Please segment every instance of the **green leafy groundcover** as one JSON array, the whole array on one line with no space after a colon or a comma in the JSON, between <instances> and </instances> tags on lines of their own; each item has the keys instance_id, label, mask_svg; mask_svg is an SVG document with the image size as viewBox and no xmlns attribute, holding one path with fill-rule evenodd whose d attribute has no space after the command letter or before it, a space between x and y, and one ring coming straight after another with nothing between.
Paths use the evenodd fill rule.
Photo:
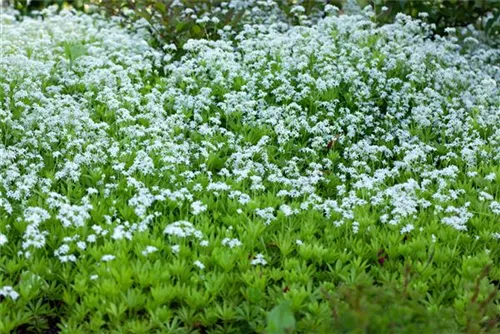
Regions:
<instances>
[{"instance_id":1,"label":"green leafy groundcover","mask_svg":"<svg viewBox=\"0 0 500 334\"><path fill-rule=\"evenodd\" d=\"M125 333L463 333L499 332L500 138L499 50L482 44L478 31L459 43L452 28L445 37L434 36L429 25L399 14L394 24L376 27L369 12L339 16L335 7L324 8L329 15L309 27L280 24L252 24L217 41L187 40L181 60L174 60L175 46L166 44L160 52L148 46L149 33L137 22L134 34L119 28L119 20L62 11L57 15L46 9L37 17L17 21L10 10L1 14L0 135L0 332Z\"/></svg>"}]
</instances>

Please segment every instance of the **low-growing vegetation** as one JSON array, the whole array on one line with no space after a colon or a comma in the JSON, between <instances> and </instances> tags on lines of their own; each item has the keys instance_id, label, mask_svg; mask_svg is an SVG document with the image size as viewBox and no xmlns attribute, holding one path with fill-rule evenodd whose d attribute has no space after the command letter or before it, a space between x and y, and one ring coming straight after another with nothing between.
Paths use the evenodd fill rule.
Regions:
<instances>
[{"instance_id":1,"label":"low-growing vegetation","mask_svg":"<svg viewBox=\"0 0 500 334\"><path fill-rule=\"evenodd\" d=\"M344 10L328 4L310 23L260 20L258 15L242 27L223 26L214 40L203 37L160 44L147 20L135 20L50 8L23 19L11 8L1 14L0 56L0 333L130 333L497 333L500 329L500 271L499 266L500 212L500 50L488 42L485 33L470 27L461 30L450 28L437 35L432 24L399 13L392 24L379 25L371 8ZM289 11L300 14L305 7L295 5Z\"/></svg>"}]
</instances>

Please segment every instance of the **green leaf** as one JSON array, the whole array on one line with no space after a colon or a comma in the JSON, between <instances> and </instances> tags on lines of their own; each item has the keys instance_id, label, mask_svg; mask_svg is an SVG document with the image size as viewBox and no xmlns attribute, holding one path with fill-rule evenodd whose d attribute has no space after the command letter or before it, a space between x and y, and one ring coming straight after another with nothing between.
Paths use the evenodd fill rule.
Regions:
<instances>
[{"instance_id":1,"label":"green leaf","mask_svg":"<svg viewBox=\"0 0 500 334\"><path fill-rule=\"evenodd\" d=\"M294 331L296 326L296 321L290 305L290 301L285 301L276 306L268 313L267 318L267 322L268 322L266 330L267 334L279 334L290 333Z\"/></svg>"},{"instance_id":2,"label":"green leaf","mask_svg":"<svg viewBox=\"0 0 500 334\"><path fill-rule=\"evenodd\" d=\"M154 4L155 8L161 12L165 12L166 11L166 7L164 3L160 2L155 2Z\"/></svg>"}]
</instances>

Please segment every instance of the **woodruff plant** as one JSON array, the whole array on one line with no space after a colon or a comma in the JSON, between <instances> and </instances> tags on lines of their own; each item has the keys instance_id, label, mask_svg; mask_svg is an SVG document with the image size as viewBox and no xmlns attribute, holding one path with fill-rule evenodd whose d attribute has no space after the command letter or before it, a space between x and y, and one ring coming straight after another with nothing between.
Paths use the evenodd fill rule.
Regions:
<instances>
[{"instance_id":1,"label":"woodruff plant","mask_svg":"<svg viewBox=\"0 0 500 334\"><path fill-rule=\"evenodd\" d=\"M328 16L309 26L284 26L263 21L215 40L191 39L183 44L183 55L173 59L171 44L161 51L148 44L151 34L139 21L131 32L120 28L120 20L69 11L42 11L43 20L27 17L19 22L14 11L1 12L0 102L0 332L58 330L64 333L114 332L148 333L297 331L302 332L360 331L387 332L498 332L498 219L500 211L500 137L499 50L483 43L475 29L461 44L452 29L443 36L434 36L430 24L399 14L394 23L378 27L370 10L347 16L328 6Z\"/></svg>"}]
</instances>

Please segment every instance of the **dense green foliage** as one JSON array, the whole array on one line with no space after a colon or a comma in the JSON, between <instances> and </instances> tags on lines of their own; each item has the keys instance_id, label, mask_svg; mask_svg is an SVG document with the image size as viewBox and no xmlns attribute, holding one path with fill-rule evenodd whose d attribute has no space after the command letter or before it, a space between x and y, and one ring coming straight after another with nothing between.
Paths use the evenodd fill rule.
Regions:
<instances>
[{"instance_id":1,"label":"dense green foliage","mask_svg":"<svg viewBox=\"0 0 500 334\"><path fill-rule=\"evenodd\" d=\"M38 0L7 0L3 2L13 8L17 10L23 15L29 14L34 11L39 11L51 6L56 6L60 9L70 6L74 9L84 11L85 9L84 5L93 2L88 0Z\"/></svg>"},{"instance_id":2,"label":"dense green foliage","mask_svg":"<svg viewBox=\"0 0 500 334\"><path fill-rule=\"evenodd\" d=\"M430 23L435 23L437 33L443 33L447 27L464 27L471 24L480 29L485 29L492 38L498 38L500 21L498 18L500 7L500 2L493 0L469 0L465 1L461 0L405 0L401 1L385 0L375 0L372 2L378 10L384 6L388 7L386 11L380 11L380 16L379 20L382 22L391 22L398 13L404 13L416 18L422 15L421 13L427 13L426 20ZM490 21L490 25L486 26L485 22L489 12L495 18Z\"/></svg>"}]
</instances>

